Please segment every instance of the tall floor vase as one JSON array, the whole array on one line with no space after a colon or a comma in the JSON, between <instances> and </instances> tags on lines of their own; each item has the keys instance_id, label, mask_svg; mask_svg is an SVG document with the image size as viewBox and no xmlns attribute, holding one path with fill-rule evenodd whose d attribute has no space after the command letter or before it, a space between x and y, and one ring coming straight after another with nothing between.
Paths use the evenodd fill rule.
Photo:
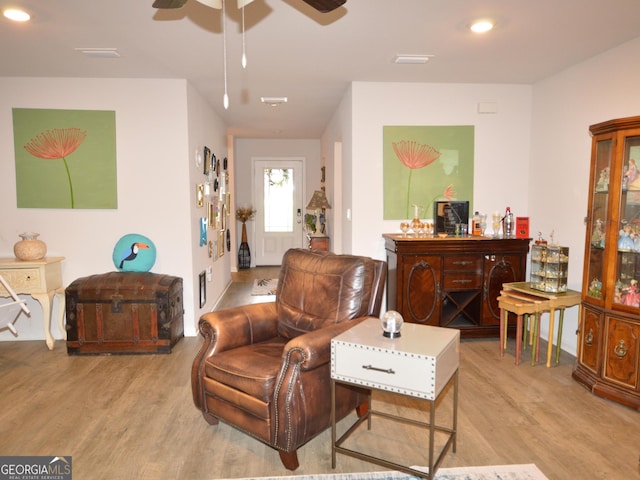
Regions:
<instances>
[{"instance_id":1,"label":"tall floor vase","mask_svg":"<svg viewBox=\"0 0 640 480\"><path fill-rule=\"evenodd\" d=\"M242 231L241 242L240 247L238 253L238 269L249 269L251 265L251 254L247 239L246 223L244 221L242 224Z\"/></svg>"}]
</instances>

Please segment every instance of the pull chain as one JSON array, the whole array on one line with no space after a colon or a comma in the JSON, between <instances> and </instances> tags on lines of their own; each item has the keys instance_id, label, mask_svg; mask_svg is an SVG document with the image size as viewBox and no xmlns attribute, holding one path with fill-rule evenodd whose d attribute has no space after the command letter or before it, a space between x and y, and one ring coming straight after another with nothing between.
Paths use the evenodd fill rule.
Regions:
<instances>
[{"instance_id":1,"label":"pull chain","mask_svg":"<svg viewBox=\"0 0 640 480\"><path fill-rule=\"evenodd\" d=\"M245 69L247 65L246 49L245 36L245 8L243 5L242 10L242 57L241 62L243 69Z\"/></svg>"},{"instance_id":2,"label":"pull chain","mask_svg":"<svg viewBox=\"0 0 640 480\"><path fill-rule=\"evenodd\" d=\"M226 111L229 106L229 99L227 89L227 50L226 27L226 15L225 0L222 0L222 10L223 44L223 66L224 84L224 88L223 105Z\"/></svg>"}]
</instances>

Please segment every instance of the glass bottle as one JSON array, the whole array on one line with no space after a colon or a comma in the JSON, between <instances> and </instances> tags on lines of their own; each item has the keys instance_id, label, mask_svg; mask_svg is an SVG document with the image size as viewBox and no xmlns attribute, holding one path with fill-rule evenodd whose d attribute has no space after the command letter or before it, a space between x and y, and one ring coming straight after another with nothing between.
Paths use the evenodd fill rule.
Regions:
<instances>
[{"instance_id":1,"label":"glass bottle","mask_svg":"<svg viewBox=\"0 0 640 480\"><path fill-rule=\"evenodd\" d=\"M472 222L472 235L475 236L481 236L482 234L481 220L481 216L479 212L477 210L474 214Z\"/></svg>"},{"instance_id":2,"label":"glass bottle","mask_svg":"<svg viewBox=\"0 0 640 480\"><path fill-rule=\"evenodd\" d=\"M510 207L506 207L506 212L503 218L503 238L512 238L514 230L514 217L512 211L511 213Z\"/></svg>"}]
</instances>

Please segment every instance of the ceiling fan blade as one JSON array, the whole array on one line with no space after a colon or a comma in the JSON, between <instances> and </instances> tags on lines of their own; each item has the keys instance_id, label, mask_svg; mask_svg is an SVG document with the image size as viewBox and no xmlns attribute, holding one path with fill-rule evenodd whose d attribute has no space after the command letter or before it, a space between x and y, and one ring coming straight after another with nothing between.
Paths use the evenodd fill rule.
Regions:
<instances>
[{"instance_id":1,"label":"ceiling fan blade","mask_svg":"<svg viewBox=\"0 0 640 480\"><path fill-rule=\"evenodd\" d=\"M322 13L327 13L343 5L347 0L302 0L315 9ZM153 4L153 8L164 9L169 9L178 8L183 7L187 0L155 0ZM222 0L195 0L200 3L215 8L220 9L221 7ZM238 8L242 8L252 2L254 0L238 0Z\"/></svg>"},{"instance_id":2,"label":"ceiling fan blade","mask_svg":"<svg viewBox=\"0 0 640 480\"><path fill-rule=\"evenodd\" d=\"M187 0L155 0L152 6L159 9L167 9L180 8L185 4Z\"/></svg>"},{"instance_id":3,"label":"ceiling fan blade","mask_svg":"<svg viewBox=\"0 0 640 480\"><path fill-rule=\"evenodd\" d=\"M302 0L306 3L315 9L322 13L326 13L331 11L343 5L347 0Z\"/></svg>"}]
</instances>

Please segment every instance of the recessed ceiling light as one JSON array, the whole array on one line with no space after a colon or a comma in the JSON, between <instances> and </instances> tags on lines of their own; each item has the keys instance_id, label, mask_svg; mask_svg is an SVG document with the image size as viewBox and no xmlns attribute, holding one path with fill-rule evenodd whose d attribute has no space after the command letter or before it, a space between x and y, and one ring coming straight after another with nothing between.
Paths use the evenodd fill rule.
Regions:
<instances>
[{"instance_id":1,"label":"recessed ceiling light","mask_svg":"<svg viewBox=\"0 0 640 480\"><path fill-rule=\"evenodd\" d=\"M394 59L395 64L424 64L428 62L429 58L434 55L412 55L398 54Z\"/></svg>"},{"instance_id":2,"label":"recessed ceiling light","mask_svg":"<svg viewBox=\"0 0 640 480\"><path fill-rule=\"evenodd\" d=\"M492 21L488 20L484 19L486 20L479 20L472 23L469 29L475 33L485 33L493 29L494 28L494 24Z\"/></svg>"},{"instance_id":3,"label":"recessed ceiling light","mask_svg":"<svg viewBox=\"0 0 640 480\"><path fill-rule=\"evenodd\" d=\"M287 103L288 99L287 97L261 97L261 102L267 105L274 107L276 107L284 103Z\"/></svg>"},{"instance_id":4,"label":"recessed ceiling light","mask_svg":"<svg viewBox=\"0 0 640 480\"><path fill-rule=\"evenodd\" d=\"M28 13L22 10L16 9L7 9L2 13L5 17L11 20L19 22L24 22L29 21L31 17Z\"/></svg>"}]
</instances>

